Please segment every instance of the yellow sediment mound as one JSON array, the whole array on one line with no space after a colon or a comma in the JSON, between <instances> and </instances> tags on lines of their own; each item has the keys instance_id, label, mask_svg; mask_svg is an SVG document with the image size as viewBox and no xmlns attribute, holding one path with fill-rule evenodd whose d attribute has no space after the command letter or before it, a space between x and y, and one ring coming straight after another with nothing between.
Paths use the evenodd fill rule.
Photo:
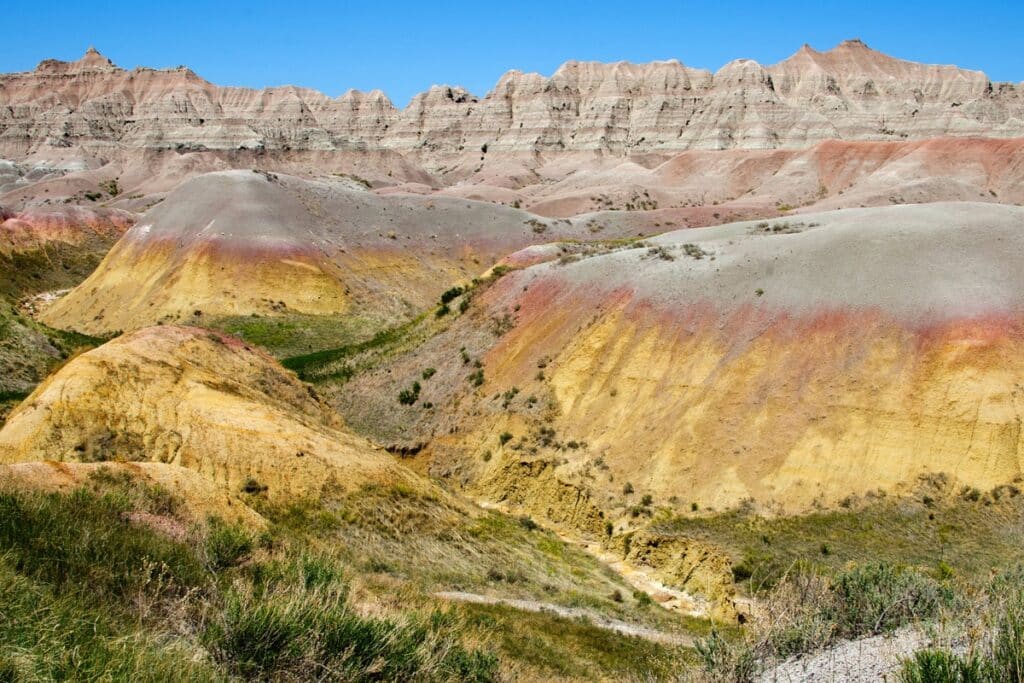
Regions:
<instances>
[{"instance_id":1,"label":"yellow sediment mound","mask_svg":"<svg viewBox=\"0 0 1024 683\"><path fill-rule=\"evenodd\" d=\"M36 389L10 416L0 435L0 463L48 460L88 462L113 461L166 463L193 470L232 493L244 490L262 494L275 503L347 492L365 484L403 482L415 487L427 485L367 441L343 431L340 419L308 388L266 356L234 339L196 328L155 327L125 335L71 361Z\"/></svg>"},{"instance_id":2,"label":"yellow sediment mound","mask_svg":"<svg viewBox=\"0 0 1024 683\"><path fill-rule=\"evenodd\" d=\"M197 312L206 317L271 313L284 309L306 314L332 314L345 312L349 305L343 284L331 264L302 255L276 256L269 254L242 255L212 248L176 254L171 244L141 244L122 240L110 252L96 270L70 295L56 301L40 315L40 319L54 327L75 329L88 333L106 333L113 330L129 330L158 321L174 321L193 317Z\"/></svg>"},{"instance_id":3,"label":"yellow sediment mound","mask_svg":"<svg viewBox=\"0 0 1024 683\"><path fill-rule=\"evenodd\" d=\"M586 454L568 453L569 460L601 456L615 478L612 484L598 476L593 485L611 495L626 481L662 503L671 497L707 506L730 507L748 498L794 510L875 490L898 490L924 473L948 472L963 483L987 489L1021 476L1024 447L1020 425L1024 410L1024 343L1012 320L954 321L915 332L878 315L835 315L793 320L752 336L709 325L685 335L663 320L630 316L614 308L573 333L563 347L552 343L550 324L518 327L493 354L493 386L527 386L544 349L559 348L545 370L557 404L557 418L552 425L559 435L587 440Z\"/></svg>"}]
</instances>

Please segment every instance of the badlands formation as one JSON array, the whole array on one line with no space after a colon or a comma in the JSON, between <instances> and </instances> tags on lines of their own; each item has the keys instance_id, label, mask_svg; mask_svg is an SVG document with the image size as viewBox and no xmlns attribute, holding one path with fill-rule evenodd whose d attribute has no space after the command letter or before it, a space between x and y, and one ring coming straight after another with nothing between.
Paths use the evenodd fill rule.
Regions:
<instances>
[{"instance_id":1,"label":"badlands formation","mask_svg":"<svg viewBox=\"0 0 1024 683\"><path fill-rule=\"evenodd\" d=\"M0 156L25 157L46 148L79 145L116 156L118 149L255 149L304 152L351 150L392 150L427 158L486 150L505 153L599 151L617 155L659 151L800 148L830 139L876 140L979 135L1010 138L1024 133L1024 100L1016 85L991 83L982 72L905 62L882 55L856 39L823 53L805 46L790 58L768 68L744 58L729 63L715 73L670 61L644 65L567 62L550 77L511 71L500 78L492 91L481 98L459 87L436 86L416 97L399 111L382 92L349 92L336 99L302 88L288 87L253 90L214 86L186 68L122 70L92 48L77 62L44 61L32 72L5 75L0 83L4 111L0 120Z\"/></svg>"},{"instance_id":2,"label":"badlands formation","mask_svg":"<svg viewBox=\"0 0 1024 683\"><path fill-rule=\"evenodd\" d=\"M120 192L109 203L134 210L146 209L188 178L209 171L258 168L307 177L352 176L380 191L439 193L521 206L545 215L565 217L586 212L659 209L642 222L700 225L764 215L778 205L797 206L826 200L836 207L975 198L1021 201L1019 136L1024 135L1024 97L1018 84L992 83L980 72L906 62L878 53L859 41L848 41L823 53L806 46L780 64L766 67L740 59L712 74L671 61L644 65L567 62L550 77L511 71L483 98L456 87L433 87L399 110L380 92L347 94L335 99L293 86L258 90L215 86L186 69L121 69L92 49L78 62L43 61L34 71L0 76L0 159L0 203L16 207L96 196L112 183Z\"/></svg>"},{"instance_id":3,"label":"badlands formation","mask_svg":"<svg viewBox=\"0 0 1024 683\"><path fill-rule=\"evenodd\" d=\"M868 558L888 559L940 578L986 578L1019 548L1024 444L1024 84L993 83L981 72L901 61L849 40L824 53L806 46L776 66L737 59L713 73L669 61L644 65L567 62L549 77L509 71L485 97L449 86L433 87L399 110L379 91L331 97L301 88L217 87L185 68L123 70L91 48L79 62L44 61L32 72L0 75L0 435L0 490L64 496L117 484L176 495L186 514L175 522L149 510L117 513L179 540L217 518L263 537L216 584L258 579L290 547L344 557L363 615L398 614L452 600L478 606L460 613L477 644L499 648L508 680L671 678L697 659L687 648L715 622L768 624L793 567L831 577ZM231 676L302 679L312 671L253 664L193 624L173 634ZM496 624L531 634L531 646L476 634ZM469 679L470 655L423 680ZM817 643L878 633L835 628ZM764 661L804 651L805 643L755 656ZM713 639L700 650L709 668L721 654ZM894 540L917 519L911 551Z\"/></svg>"},{"instance_id":4,"label":"badlands formation","mask_svg":"<svg viewBox=\"0 0 1024 683\"><path fill-rule=\"evenodd\" d=\"M484 321L510 315L509 330L479 347L487 381L467 399L426 392L423 399L465 413L458 435L447 435L435 419L396 429L396 438L437 444L439 472L452 469L451 454L464 454L462 463L485 485L512 462L545 457L560 462L555 471L589 491L607 509L622 505L622 483L661 502L682 495L702 507L731 508L750 500L780 511L797 512L815 505L835 506L846 497L913 489L921 475L945 473L984 491L1020 479L1024 465L1021 313L1024 308L1024 208L964 203L847 210L665 233L631 248L538 264L506 275L478 301ZM451 328L450 339L415 351L412 359L353 381L357 389L390 382L396 394L416 367L462 365L456 352L479 322L470 318ZM354 416L371 414L374 406L344 398L342 402ZM491 449L495 455L483 465L478 454Z\"/></svg>"},{"instance_id":5,"label":"badlands formation","mask_svg":"<svg viewBox=\"0 0 1024 683\"><path fill-rule=\"evenodd\" d=\"M450 287L473 278L507 254L542 241L594 239L594 234L579 222L540 218L517 209L447 197L381 196L337 182L304 180L284 175L239 170L207 174L185 182L152 210L115 246L93 274L41 317L50 325L92 333L106 333L201 315L270 314L283 310L309 314L372 313L387 321L402 320L420 311ZM611 227L601 233L604 238L625 237L624 228Z\"/></svg>"}]
</instances>

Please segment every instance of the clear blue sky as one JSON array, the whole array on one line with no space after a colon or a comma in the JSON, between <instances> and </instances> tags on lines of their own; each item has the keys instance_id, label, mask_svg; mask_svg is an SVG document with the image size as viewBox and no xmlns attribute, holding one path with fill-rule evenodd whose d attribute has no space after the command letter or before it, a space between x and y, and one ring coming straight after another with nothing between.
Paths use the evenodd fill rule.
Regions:
<instances>
[{"instance_id":1,"label":"clear blue sky","mask_svg":"<svg viewBox=\"0 0 1024 683\"><path fill-rule=\"evenodd\" d=\"M4 0L0 72L27 70L44 58L76 59L92 44L122 67L187 65L213 83L256 87L291 84L315 88L335 97L350 88L383 90L400 106L432 84L463 85L479 96L485 94L505 71L512 68L550 74L565 60L636 61L676 58L688 65L715 70L731 59L747 56L767 65L786 58L805 42L824 50L847 38L859 37L876 49L901 58L985 70L993 80L1024 81L1024 0L967 0L827 2L718 0L663 2L638 0L447 2L443 0L332 2L225 0L162 2Z\"/></svg>"}]
</instances>

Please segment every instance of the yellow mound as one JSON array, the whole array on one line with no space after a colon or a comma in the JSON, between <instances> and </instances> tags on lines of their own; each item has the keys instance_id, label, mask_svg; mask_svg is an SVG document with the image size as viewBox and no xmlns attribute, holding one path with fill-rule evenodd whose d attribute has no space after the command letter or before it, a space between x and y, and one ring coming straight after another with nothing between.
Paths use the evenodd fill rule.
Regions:
<instances>
[{"instance_id":1,"label":"yellow mound","mask_svg":"<svg viewBox=\"0 0 1024 683\"><path fill-rule=\"evenodd\" d=\"M344 432L339 418L309 389L265 355L233 339L195 328L155 327L125 335L73 360L43 383L10 416L0 435L0 463L46 460L71 461L144 461L173 464L199 473L230 492L257 492L275 503L347 492L365 484L403 482L416 487L427 485L367 441Z\"/></svg>"},{"instance_id":2,"label":"yellow mound","mask_svg":"<svg viewBox=\"0 0 1024 683\"><path fill-rule=\"evenodd\" d=\"M278 258L265 254L236 254L212 248L176 254L173 244L141 244L128 240L118 242L93 273L72 294L58 300L41 312L40 319L54 327L98 333L132 329L158 322L181 320L199 314L206 316L247 315L254 312L269 314L285 308L298 313L326 315L345 312L350 304L334 267L305 255Z\"/></svg>"},{"instance_id":3,"label":"yellow mound","mask_svg":"<svg viewBox=\"0 0 1024 683\"><path fill-rule=\"evenodd\" d=\"M482 401L510 386L541 395L550 392L552 420L541 425L554 431L560 440L586 442L586 448L558 452L567 461L557 474L582 476L603 508L630 504L646 493L661 505L670 500L727 509L750 499L792 511L837 503L848 496L911 488L924 473L947 473L966 485L987 489L1018 480L1024 470L1024 443L1021 439L1020 381L1024 374L1024 344L1015 319L953 321L912 332L881 316L835 315L789 321L758 335L705 325L693 334L681 334L671 320L658 324L613 310L578 328L563 346L552 341L550 319L515 329L486 359L490 373ZM508 419L498 414L461 437L472 451L493 448L501 431L527 437L526 448L539 445L531 422L510 428ZM544 384L535 380L538 359L547 353ZM508 443L488 467L500 467L515 442ZM633 496L621 495L626 482L637 490Z\"/></svg>"}]
</instances>

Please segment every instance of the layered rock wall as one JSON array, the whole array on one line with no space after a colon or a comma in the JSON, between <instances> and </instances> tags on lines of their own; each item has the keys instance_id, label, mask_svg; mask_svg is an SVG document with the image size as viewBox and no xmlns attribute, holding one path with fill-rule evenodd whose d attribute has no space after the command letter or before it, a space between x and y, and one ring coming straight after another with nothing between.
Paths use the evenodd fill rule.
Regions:
<instances>
[{"instance_id":1,"label":"layered rock wall","mask_svg":"<svg viewBox=\"0 0 1024 683\"><path fill-rule=\"evenodd\" d=\"M806 46L784 62L766 68L750 60L735 60L714 73L670 61L645 64L567 62L550 77L511 71L482 99L458 87L436 86L414 97L404 109L397 109L382 92L349 92L335 100L315 91L290 86L257 90L213 85L186 68L123 70L92 49L78 62L43 61L34 71L0 76L0 157L23 158L46 147L81 146L94 152L111 149L395 150L429 158L461 154L597 151L614 154L695 149L754 149L801 148L826 140L905 140L947 135L1024 136L1024 102L1019 85L991 83L983 72L909 62L885 56L854 39L823 53Z\"/></svg>"}]
</instances>

